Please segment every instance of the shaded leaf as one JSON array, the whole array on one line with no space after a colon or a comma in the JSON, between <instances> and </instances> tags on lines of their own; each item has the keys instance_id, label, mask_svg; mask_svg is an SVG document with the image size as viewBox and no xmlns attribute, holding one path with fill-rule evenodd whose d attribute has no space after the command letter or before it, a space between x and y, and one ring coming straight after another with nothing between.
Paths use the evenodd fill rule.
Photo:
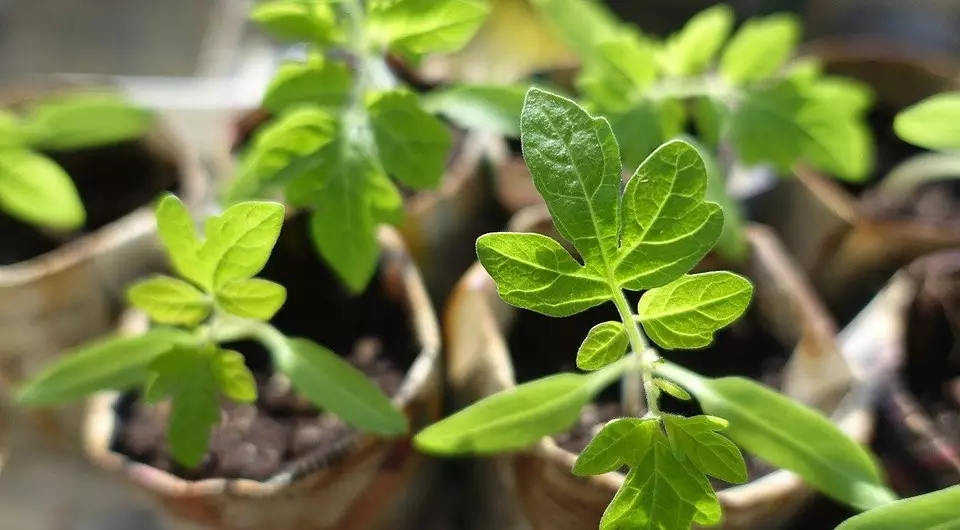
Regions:
<instances>
[{"instance_id":1,"label":"shaded leaf","mask_svg":"<svg viewBox=\"0 0 960 530\"><path fill-rule=\"evenodd\" d=\"M629 339L622 323L613 321L600 323L592 328L578 350L576 361L578 368L589 371L596 370L615 362L623 356L629 345Z\"/></svg>"},{"instance_id":2,"label":"shaded leaf","mask_svg":"<svg viewBox=\"0 0 960 530\"><path fill-rule=\"evenodd\" d=\"M149 278L139 281L127 289L127 299L134 306L144 311L155 323L176 325L195 326L201 322L210 314L211 304L205 294L189 283L167 276L155 275Z\"/></svg>"},{"instance_id":3,"label":"shaded leaf","mask_svg":"<svg viewBox=\"0 0 960 530\"><path fill-rule=\"evenodd\" d=\"M220 420L219 388L211 365L213 350L205 348L201 350L176 350L165 356L171 359L177 357L176 362L165 363L167 366L161 368L156 362L154 366L162 376L179 379L179 385L174 387L167 429L167 438L172 456L181 464L189 468L199 465L208 451L212 429Z\"/></svg>"},{"instance_id":4,"label":"shaded leaf","mask_svg":"<svg viewBox=\"0 0 960 530\"><path fill-rule=\"evenodd\" d=\"M618 418L607 423L601 430L579 454L572 471L575 475L582 476L598 475L617 470L624 465L635 466L641 465L644 453L652 449L653 437L659 435L659 421L652 419Z\"/></svg>"},{"instance_id":5,"label":"shaded leaf","mask_svg":"<svg viewBox=\"0 0 960 530\"><path fill-rule=\"evenodd\" d=\"M894 123L894 129L897 135L905 141L918 146L934 150L960 149L960 91L937 94L927 98L901 111L896 117Z\"/></svg>"},{"instance_id":6,"label":"shaded leaf","mask_svg":"<svg viewBox=\"0 0 960 530\"><path fill-rule=\"evenodd\" d=\"M276 113L296 105L309 104L324 107L339 107L345 104L351 88L350 74L343 62L328 60L315 60L305 63L285 63L280 66L267 87L262 104L264 108ZM323 122L328 121L324 117Z\"/></svg>"},{"instance_id":7,"label":"shaded leaf","mask_svg":"<svg viewBox=\"0 0 960 530\"><path fill-rule=\"evenodd\" d=\"M423 110L414 94L406 91L393 91L370 95L367 99L367 106L380 161L386 171L402 182L416 189L424 189L436 187L443 177L452 140L448 129L440 120Z\"/></svg>"},{"instance_id":8,"label":"shaded leaf","mask_svg":"<svg viewBox=\"0 0 960 530\"><path fill-rule=\"evenodd\" d=\"M13 217L28 223L58 230L73 230L82 227L86 220L86 214L78 192L73 182L63 169L52 160L38 153L26 149L8 148L0 150L0 208Z\"/></svg>"},{"instance_id":9,"label":"shaded leaf","mask_svg":"<svg viewBox=\"0 0 960 530\"><path fill-rule=\"evenodd\" d=\"M227 312L243 318L251 318L265 321L270 320L283 305L286 300L286 290L283 286L268 280L257 278L251 278L232 281L219 288L216 293L216 301Z\"/></svg>"},{"instance_id":10,"label":"shaded leaf","mask_svg":"<svg viewBox=\"0 0 960 530\"><path fill-rule=\"evenodd\" d=\"M799 42L802 30L801 24L795 15L782 13L747 20L735 34L724 51L720 61L719 71L726 80L736 83L742 83L771 77L779 71L792 55Z\"/></svg>"},{"instance_id":11,"label":"shaded leaf","mask_svg":"<svg viewBox=\"0 0 960 530\"><path fill-rule=\"evenodd\" d=\"M250 278L262 270L268 260L279 235L284 219L284 206L280 203L264 201L250 201L232 205L218 217L208 218L206 226L206 239L198 254L209 272L207 285L215 290L233 280Z\"/></svg>"},{"instance_id":12,"label":"shaded leaf","mask_svg":"<svg viewBox=\"0 0 960 530\"><path fill-rule=\"evenodd\" d=\"M54 150L74 150L124 142L142 137L153 124L154 114L149 110L132 105L117 94L84 90L70 92L39 100L27 108L22 118L22 127L26 130L30 145L38 148Z\"/></svg>"},{"instance_id":13,"label":"shaded leaf","mask_svg":"<svg viewBox=\"0 0 960 530\"><path fill-rule=\"evenodd\" d=\"M509 137L518 137L520 132L520 114L522 109L526 88L518 85L459 85L451 87L435 90L421 96L421 103L428 112L441 114L449 120L463 128L489 131Z\"/></svg>"}]
</instances>

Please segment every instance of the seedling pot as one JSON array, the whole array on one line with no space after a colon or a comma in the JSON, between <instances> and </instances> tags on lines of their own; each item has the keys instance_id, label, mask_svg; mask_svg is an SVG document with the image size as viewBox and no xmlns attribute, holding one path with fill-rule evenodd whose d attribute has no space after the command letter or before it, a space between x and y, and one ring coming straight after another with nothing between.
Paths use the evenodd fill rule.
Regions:
<instances>
[{"instance_id":1,"label":"seedling pot","mask_svg":"<svg viewBox=\"0 0 960 530\"><path fill-rule=\"evenodd\" d=\"M815 287L840 321L846 321L860 310L896 270L924 253L960 244L960 219L929 219L915 213L890 212L869 198L870 184L862 195L852 186L846 186L804 166L795 170L796 178L777 187L757 210L755 219L773 227L800 264L811 277ZM934 61L921 61L907 58L878 46L846 44L837 41L825 40L810 46L809 52L822 57L826 70L865 82L874 89L877 110L871 117L878 140L877 160L878 174L888 170L904 156L888 149L892 145L902 151L905 145L895 138L892 128L892 114L934 93L957 87L950 68Z\"/></svg>"},{"instance_id":2,"label":"seedling pot","mask_svg":"<svg viewBox=\"0 0 960 530\"><path fill-rule=\"evenodd\" d=\"M49 236L4 214L0 218L4 239L4 263L0 267L0 378L11 387L34 375L55 356L64 350L108 332L114 324L124 283L162 266L163 254L155 236L156 226L150 203L165 190L173 190L191 205L200 199L206 184L194 153L169 126L158 120L146 136L137 141L69 152L46 153L62 166L75 182L87 209L87 226L72 239ZM78 412L63 409L60 418L54 411L42 409L28 414L38 421L45 437L55 440L79 427ZM51 93L48 89L10 92L3 99L14 106L30 98Z\"/></svg>"},{"instance_id":3,"label":"seedling pot","mask_svg":"<svg viewBox=\"0 0 960 530\"><path fill-rule=\"evenodd\" d=\"M879 417L876 452L883 459L892 483L901 495L915 495L960 483L960 449L957 436L960 401L957 391L959 368L957 354L957 305L960 300L960 251L950 250L924 256L898 272L886 287L879 293L864 317L877 332L877 369L885 382L879 394Z\"/></svg>"},{"instance_id":4,"label":"seedling pot","mask_svg":"<svg viewBox=\"0 0 960 530\"><path fill-rule=\"evenodd\" d=\"M872 434L872 416L868 402L852 391L856 382L836 343L834 324L771 230L752 224L747 230L751 258L740 270L756 284L752 319L784 346L778 386L786 395L830 413L845 411L834 421L853 438L864 443ZM536 355L533 341L551 335L519 329L533 319L561 321L553 330L572 325L572 319L551 319L509 306L499 298L493 281L478 262L466 274L455 289L445 315L451 384L461 402L471 402L523 381L529 358ZM511 513L502 515L513 524L495 527L540 530L581 530L594 529L625 476L616 472L589 478L577 478L570 472L577 455L563 447L565 443L556 436L545 438L529 451L487 459L482 478L487 484L483 501L493 506L477 510L486 513L497 508ZM721 490L718 495L724 510L724 529L764 528L788 519L813 494L796 475L782 470L769 470L746 484ZM553 233L553 224L544 206L524 208L512 220L509 230ZM708 376L730 375L738 369L732 364L715 366L714 373L692 367L697 356L718 358L719 352L668 352L664 356ZM541 355L570 360L580 342L565 344L553 339ZM753 352L731 352L730 364L735 354L751 355L747 363L766 363L775 355L773 351ZM720 260L711 254L699 268L714 268ZM518 333L524 333L526 349L510 349L519 342ZM598 313L589 315L590 324L602 320ZM567 348L571 351L551 352L555 348Z\"/></svg>"},{"instance_id":5,"label":"seedling pot","mask_svg":"<svg viewBox=\"0 0 960 530\"><path fill-rule=\"evenodd\" d=\"M436 477L435 462L413 451L408 439L387 440L355 432L344 443L316 447L292 459L283 456L276 471L256 480L245 478L184 478L183 472L172 472L137 459L121 449L131 438L124 436L130 421L125 415L136 395L103 392L89 400L84 433L86 455L97 465L122 476L154 498L176 528L310 530L329 529L348 530L402 528L415 523ZM289 281L288 301L274 322L286 333L312 337L339 353L365 336L381 341L386 352L402 350L409 353L409 366L398 380L392 400L406 412L413 433L440 415L442 379L439 352L439 333L436 318L419 273L394 228L380 228L381 261L377 275L364 294L351 298L336 286L334 276L319 265L306 238L305 215L295 215L286 222L275 252L262 276L278 279L296 267L301 275L299 289ZM125 333L139 334L147 328L144 314L126 313L122 326ZM304 263L312 264L304 279ZM253 460L264 458L262 451Z\"/></svg>"}]
</instances>

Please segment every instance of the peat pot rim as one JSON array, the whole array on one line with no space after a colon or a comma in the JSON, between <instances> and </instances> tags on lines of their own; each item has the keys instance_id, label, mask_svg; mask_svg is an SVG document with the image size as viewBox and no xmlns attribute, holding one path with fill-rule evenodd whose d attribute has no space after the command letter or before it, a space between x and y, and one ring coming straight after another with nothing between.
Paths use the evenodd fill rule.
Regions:
<instances>
[{"instance_id":1,"label":"peat pot rim","mask_svg":"<svg viewBox=\"0 0 960 530\"><path fill-rule=\"evenodd\" d=\"M804 396L801 400L825 407L833 423L859 443L867 443L873 434L873 414L862 392L858 367L848 366L837 345L835 325L797 266L788 256L771 229L761 225L750 224L745 231L752 252L778 284L792 293L791 309L804 328L785 370L797 369L795 375L800 379L817 377L809 372L810 367L825 366L810 362L806 372L791 366L801 358L836 357L833 368L848 372L838 376L830 387L813 385L813 391L802 384L787 394ZM459 315L470 305L473 324L494 353L505 357L495 375L501 388L508 388L516 385L503 330L515 310L499 298L494 282L479 263L475 263L458 283L444 316L448 334L446 338L450 349L469 346L454 340ZM717 492L727 520L732 524L766 516L775 516L784 510L784 505L797 506L814 491L797 475L782 468L747 483L729 487ZM590 477L575 477L569 472L578 456L559 447L551 437L545 437L530 450L521 454L542 460L544 466L555 468L559 476L569 476L571 481L585 482L600 490L616 491L623 483L625 476L617 471ZM508 231L524 231L550 220L545 205L537 205L522 209L512 218ZM467 362L453 354L454 362Z\"/></svg>"},{"instance_id":2,"label":"peat pot rim","mask_svg":"<svg viewBox=\"0 0 960 530\"><path fill-rule=\"evenodd\" d=\"M142 206L92 232L85 234L50 251L18 263L0 266L0 289L4 289L29 284L45 277L73 268L113 249L121 248L155 232L156 225L153 207L152 203ZM184 136L176 125L154 111L154 123L145 136L136 141L145 145L152 156L171 162L177 169L180 181L180 188L177 194L189 206L196 206L207 191L206 177L196 150L183 140ZM92 89L111 92L126 96L123 92L107 84L99 85L58 84L52 89L14 89L7 94L6 101L23 101L29 93L39 92L50 94L69 91L73 88Z\"/></svg>"},{"instance_id":3,"label":"peat pot rim","mask_svg":"<svg viewBox=\"0 0 960 530\"><path fill-rule=\"evenodd\" d=\"M166 497L183 498L213 497L222 495L252 499L269 497L294 487L305 489L317 483L331 483L350 473L352 457L379 451L385 443L408 444L408 437L389 440L364 435L334 459L335 465L330 467L328 456L319 457L318 461L296 466L299 470L284 470L267 480L212 478L194 481L184 479L131 459L110 449L117 422L114 406L121 396L120 392L101 392L88 399L83 428L84 449L88 457L98 466L109 471L122 473L135 484L149 491ZM440 353L440 332L432 306L417 268L410 258L399 235L393 227L381 225L378 231L382 260L380 265L387 292L401 300L407 308L414 334L419 343L419 351L393 400L394 404L403 408L409 419L413 403L430 389L430 381L439 369ZM128 335L142 332L148 325L147 315L135 310L128 310L122 319L121 332ZM333 472L328 476L321 476L324 472Z\"/></svg>"}]
</instances>

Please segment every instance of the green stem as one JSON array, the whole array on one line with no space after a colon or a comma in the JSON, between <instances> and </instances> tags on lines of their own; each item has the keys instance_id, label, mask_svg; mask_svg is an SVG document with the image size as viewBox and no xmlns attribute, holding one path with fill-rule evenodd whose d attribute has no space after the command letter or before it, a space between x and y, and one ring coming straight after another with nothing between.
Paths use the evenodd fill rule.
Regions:
<instances>
[{"instance_id":1,"label":"green stem","mask_svg":"<svg viewBox=\"0 0 960 530\"><path fill-rule=\"evenodd\" d=\"M624 374L623 382L622 401L627 416L640 416L643 408L642 395L645 399L647 411L645 416L654 418L659 417L660 413L658 406L658 390L653 382L652 365L660 358L648 344L637 323L628 301L621 290L615 288L613 300L618 310L630 342L632 351L629 355L631 360Z\"/></svg>"}]
</instances>

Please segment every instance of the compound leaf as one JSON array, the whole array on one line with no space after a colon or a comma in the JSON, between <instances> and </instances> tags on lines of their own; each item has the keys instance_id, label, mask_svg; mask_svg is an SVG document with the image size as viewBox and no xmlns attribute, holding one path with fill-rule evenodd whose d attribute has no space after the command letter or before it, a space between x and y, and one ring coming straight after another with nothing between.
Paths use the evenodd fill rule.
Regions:
<instances>
[{"instance_id":1,"label":"compound leaf","mask_svg":"<svg viewBox=\"0 0 960 530\"><path fill-rule=\"evenodd\" d=\"M73 182L64 170L52 160L36 152L18 148L0 149L0 207L8 214L25 222L58 230L73 230L82 227L86 220L86 214L78 192Z\"/></svg>"},{"instance_id":2,"label":"compound leaf","mask_svg":"<svg viewBox=\"0 0 960 530\"><path fill-rule=\"evenodd\" d=\"M629 339L622 323L610 321L601 323L591 328L577 353L576 361L578 368L588 371L596 370L613 363L620 359L626 351L629 344Z\"/></svg>"},{"instance_id":3,"label":"compound leaf","mask_svg":"<svg viewBox=\"0 0 960 530\"><path fill-rule=\"evenodd\" d=\"M651 450L652 440L659 429L659 421L652 419L618 418L607 423L601 430L579 454L572 471L575 475L582 476L598 475L617 470L624 465L637 466L641 464L644 452Z\"/></svg>"},{"instance_id":4,"label":"compound leaf","mask_svg":"<svg viewBox=\"0 0 960 530\"><path fill-rule=\"evenodd\" d=\"M283 305L286 300L286 290L283 286L268 280L257 278L250 278L232 281L220 287L216 293L216 301L227 312L243 318L251 318L264 321L270 320Z\"/></svg>"},{"instance_id":5,"label":"compound leaf","mask_svg":"<svg viewBox=\"0 0 960 530\"><path fill-rule=\"evenodd\" d=\"M195 326L201 322L210 314L211 304L205 294L189 283L169 276L156 275L150 278L137 282L127 290L127 299L134 306L144 311L155 323L174 325Z\"/></svg>"},{"instance_id":6,"label":"compound leaf","mask_svg":"<svg viewBox=\"0 0 960 530\"><path fill-rule=\"evenodd\" d=\"M423 110L414 94L406 91L393 91L368 95L367 106L372 123L373 132L380 160L385 170L402 182L415 189L435 188L443 176L451 143L450 131L440 120Z\"/></svg>"}]
</instances>

